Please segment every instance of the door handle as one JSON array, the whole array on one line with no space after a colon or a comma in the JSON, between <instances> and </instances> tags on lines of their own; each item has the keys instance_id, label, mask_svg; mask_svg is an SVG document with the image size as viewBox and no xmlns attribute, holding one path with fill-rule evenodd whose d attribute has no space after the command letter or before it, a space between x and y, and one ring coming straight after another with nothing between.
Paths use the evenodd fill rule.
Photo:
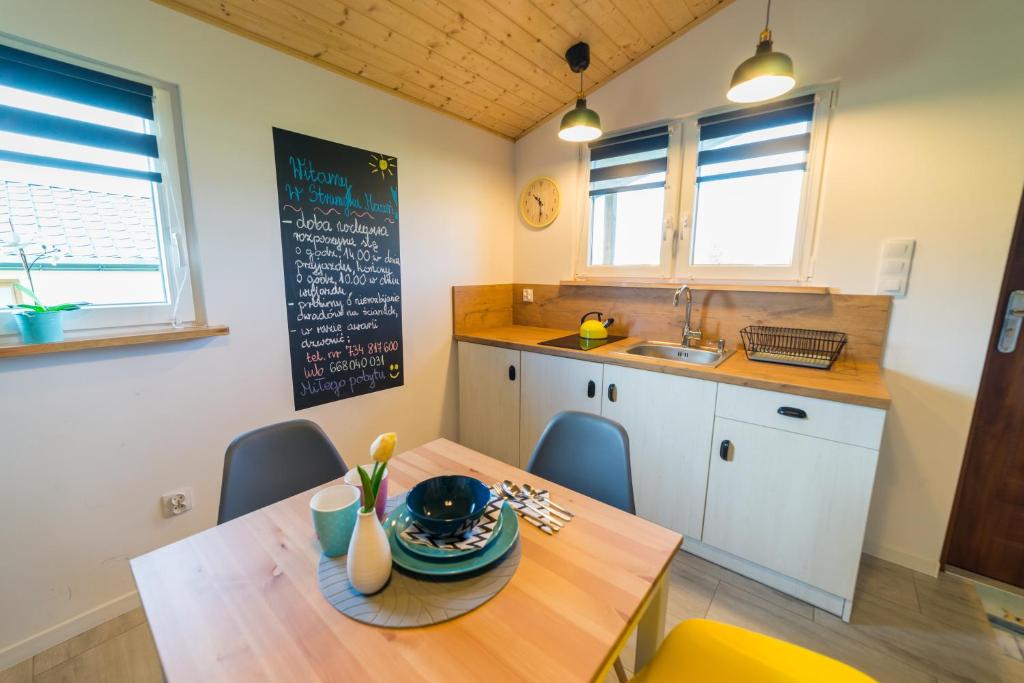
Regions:
<instances>
[{"instance_id":1,"label":"door handle","mask_svg":"<svg viewBox=\"0 0 1024 683\"><path fill-rule=\"evenodd\" d=\"M510 381L515 381L516 377L516 369L514 365L510 365L508 369L508 377Z\"/></svg>"},{"instance_id":2,"label":"door handle","mask_svg":"<svg viewBox=\"0 0 1024 683\"><path fill-rule=\"evenodd\" d=\"M783 416L800 419L806 419L807 415L806 411L802 409L786 406L778 407L777 413Z\"/></svg>"},{"instance_id":3,"label":"door handle","mask_svg":"<svg viewBox=\"0 0 1024 683\"><path fill-rule=\"evenodd\" d=\"M1014 290L1009 297L1002 327L997 345L997 351L1004 353L1010 353L1015 352L1020 335L1022 324L1024 324L1024 290Z\"/></svg>"},{"instance_id":4,"label":"door handle","mask_svg":"<svg viewBox=\"0 0 1024 683\"><path fill-rule=\"evenodd\" d=\"M607 393L609 401L613 402L617 402L617 388L615 384L609 384Z\"/></svg>"},{"instance_id":5,"label":"door handle","mask_svg":"<svg viewBox=\"0 0 1024 683\"><path fill-rule=\"evenodd\" d=\"M587 394L588 398L594 398L596 395L596 383L592 380L588 381Z\"/></svg>"},{"instance_id":6,"label":"door handle","mask_svg":"<svg viewBox=\"0 0 1024 683\"><path fill-rule=\"evenodd\" d=\"M720 457L723 461L729 462L733 460L733 448L730 440L723 440L720 445L720 449L719 453Z\"/></svg>"}]
</instances>

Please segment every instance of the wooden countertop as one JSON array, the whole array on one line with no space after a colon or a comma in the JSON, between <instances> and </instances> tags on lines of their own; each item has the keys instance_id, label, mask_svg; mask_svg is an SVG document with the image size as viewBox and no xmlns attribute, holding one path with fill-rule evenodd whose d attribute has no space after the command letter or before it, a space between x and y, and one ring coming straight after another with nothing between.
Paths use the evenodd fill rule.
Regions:
<instances>
[{"instance_id":1,"label":"wooden countertop","mask_svg":"<svg viewBox=\"0 0 1024 683\"><path fill-rule=\"evenodd\" d=\"M741 348L717 368L684 365L666 360L626 356L615 353L644 340L632 337L588 351L571 350L539 345L543 341L572 334L576 331L515 325L467 331L453 336L457 340L643 369L743 386L884 409L889 407L891 400L878 364L861 362L843 357L828 371L749 361Z\"/></svg>"}]
</instances>

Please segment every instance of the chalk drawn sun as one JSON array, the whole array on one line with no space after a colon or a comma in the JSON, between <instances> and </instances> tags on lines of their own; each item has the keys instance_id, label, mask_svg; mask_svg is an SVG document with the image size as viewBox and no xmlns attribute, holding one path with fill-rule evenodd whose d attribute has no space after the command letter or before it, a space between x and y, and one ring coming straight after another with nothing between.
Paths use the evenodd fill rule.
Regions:
<instances>
[{"instance_id":1,"label":"chalk drawn sun","mask_svg":"<svg viewBox=\"0 0 1024 683\"><path fill-rule=\"evenodd\" d=\"M397 162L395 158L371 153L368 164L371 169L371 174L379 174L382 180L395 175L394 171L397 169Z\"/></svg>"}]
</instances>

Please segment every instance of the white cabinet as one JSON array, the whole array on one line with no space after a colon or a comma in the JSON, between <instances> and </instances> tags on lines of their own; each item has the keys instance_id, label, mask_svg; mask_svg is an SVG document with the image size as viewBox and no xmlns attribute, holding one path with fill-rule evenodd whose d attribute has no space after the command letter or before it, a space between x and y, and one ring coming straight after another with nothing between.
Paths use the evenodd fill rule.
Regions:
<instances>
[{"instance_id":1,"label":"white cabinet","mask_svg":"<svg viewBox=\"0 0 1024 683\"><path fill-rule=\"evenodd\" d=\"M463 342L458 342L459 379L459 440L463 445L515 466L519 466L520 351Z\"/></svg>"},{"instance_id":2,"label":"white cabinet","mask_svg":"<svg viewBox=\"0 0 1024 683\"><path fill-rule=\"evenodd\" d=\"M601 414L624 425L629 438L631 471L638 515L663 526L695 538L700 538L703 518L717 383L606 364L604 371L604 397Z\"/></svg>"},{"instance_id":3,"label":"white cabinet","mask_svg":"<svg viewBox=\"0 0 1024 683\"><path fill-rule=\"evenodd\" d=\"M544 354L523 352L521 361L522 381L519 440L519 466L525 468L528 464L538 440L546 426L557 413L569 410L600 414L602 390L603 364Z\"/></svg>"},{"instance_id":4,"label":"white cabinet","mask_svg":"<svg viewBox=\"0 0 1024 683\"><path fill-rule=\"evenodd\" d=\"M849 600L853 596L878 454L876 450L719 417L715 421L714 439L708 484L703 542L771 570Z\"/></svg>"}]
</instances>

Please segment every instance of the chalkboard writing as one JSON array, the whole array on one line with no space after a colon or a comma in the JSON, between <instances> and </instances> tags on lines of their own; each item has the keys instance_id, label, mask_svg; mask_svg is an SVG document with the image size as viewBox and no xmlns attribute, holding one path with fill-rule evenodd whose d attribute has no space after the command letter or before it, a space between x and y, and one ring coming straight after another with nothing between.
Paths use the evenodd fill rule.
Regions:
<instances>
[{"instance_id":1,"label":"chalkboard writing","mask_svg":"<svg viewBox=\"0 0 1024 683\"><path fill-rule=\"evenodd\" d=\"M296 410L402 385L404 374L401 313L401 284L397 166L396 158L275 128L273 132L276 165L294 400Z\"/></svg>"}]
</instances>

